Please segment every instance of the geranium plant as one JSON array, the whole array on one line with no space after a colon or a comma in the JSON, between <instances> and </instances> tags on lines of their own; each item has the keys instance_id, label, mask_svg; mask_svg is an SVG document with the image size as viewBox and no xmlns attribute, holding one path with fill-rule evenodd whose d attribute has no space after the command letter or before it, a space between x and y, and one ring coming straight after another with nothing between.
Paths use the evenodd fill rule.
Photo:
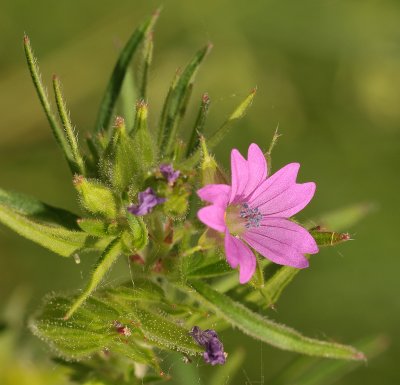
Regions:
<instances>
[{"instance_id":1,"label":"geranium plant","mask_svg":"<svg viewBox=\"0 0 400 385\"><path fill-rule=\"evenodd\" d=\"M208 137L204 133L210 98L204 93L191 133L184 133L182 125L197 71L210 50L210 44L199 50L185 68L177 73L170 86L157 125L148 123L147 79L153 53L153 28L159 13L155 13L134 32L122 50L106 89L93 130L86 134L86 146L78 142L61 89L59 77L52 77L58 117L54 111L42 82L29 38L24 36L25 54L34 85L56 140L64 155L72 174L71 179L81 203L82 213L75 214L18 193L0 190L0 221L21 235L64 257L82 259L88 251L98 253L98 260L85 287L68 295L50 295L44 299L43 305L30 320L30 330L51 346L59 362L70 367L75 380L82 383L133 384L151 383L169 378L160 353L164 350L179 352L188 364L196 356L213 366L226 365L234 353L225 351L219 332L232 326L253 338L282 349L307 355L340 360L358 361L366 359L364 354L351 346L309 338L286 326L274 322L268 316L269 309L274 306L283 290L301 269L308 267L310 257L322 247L335 245L349 239L349 234L300 223L293 217L309 203L315 193L315 183L296 183L299 164L291 163L274 173L271 169L271 153L278 136L276 132L269 150L251 143L246 160L237 150L232 149L230 174L224 172L210 152L228 133L232 125L246 113L255 95L255 89L238 105L224 123ZM130 122L117 112L117 101L123 97L122 86L134 54L137 62L135 122ZM123 256L130 261L131 280L111 284L99 289L99 285L117 260Z\"/></svg>"}]
</instances>

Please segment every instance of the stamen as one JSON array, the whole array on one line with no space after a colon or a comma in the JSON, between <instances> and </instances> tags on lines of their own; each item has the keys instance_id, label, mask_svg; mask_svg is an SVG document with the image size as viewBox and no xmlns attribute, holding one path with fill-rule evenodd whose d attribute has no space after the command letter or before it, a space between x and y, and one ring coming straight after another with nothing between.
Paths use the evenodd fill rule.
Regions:
<instances>
[{"instance_id":1,"label":"stamen","mask_svg":"<svg viewBox=\"0 0 400 385\"><path fill-rule=\"evenodd\" d=\"M243 203L240 212L240 218L246 219L245 227L248 229L252 228L256 228L260 227L263 216L260 212L258 208L250 208L248 204L247 203Z\"/></svg>"}]
</instances>

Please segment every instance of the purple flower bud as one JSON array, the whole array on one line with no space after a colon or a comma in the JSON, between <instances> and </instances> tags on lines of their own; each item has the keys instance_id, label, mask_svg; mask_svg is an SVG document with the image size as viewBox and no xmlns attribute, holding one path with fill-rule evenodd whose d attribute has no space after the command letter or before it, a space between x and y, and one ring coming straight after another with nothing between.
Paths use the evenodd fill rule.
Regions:
<instances>
[{"instance_id":1,"label":"purple flower bud","mask_svg":"<svg viewBox=\"0 0 400 385\"><path fill-rule=\"evenodd\" d=\"M219 339L217 334L215 330L209 329L202 331L198 326L194 326L189 333L197 343L205 348L205 352L203 353L203 357L206 363L213 365L220 364L224 364L226 360L226 354L224 351L223 345Z\"/></svg>"},{"instance_id":2,"label":"purple flower bud","mask_svg":"<svg viewBox=\"0 0 400 385\"><path fill-rule=\"evenodd\" d=\"M171 186L172 185L173 185L175 181L176 181L180 174L180 171L178 170L174 171L173 166L170 164L161 164L159 168L161 173Z\"/></svg>"},{"instance_id":3,"label":"purple flower bud","mask_svg":"<svg viewBox=\"0 0 400 385\"><path fill-rule=\"evenodd\" d=\"M128 206L127 210L134 215L141 216L145 215L151 212L154 207L159 204L164 203L167 199L158 197L153 190L149 187L144 191L138 193L139 204L133 205Z\"/></svg>"}]
</instances>

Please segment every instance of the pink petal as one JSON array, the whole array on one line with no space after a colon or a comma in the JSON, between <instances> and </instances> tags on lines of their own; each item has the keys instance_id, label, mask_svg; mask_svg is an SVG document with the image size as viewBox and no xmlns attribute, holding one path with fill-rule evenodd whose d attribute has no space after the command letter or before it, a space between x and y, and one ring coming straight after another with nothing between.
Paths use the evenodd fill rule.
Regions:
<instances>
[{"instance_id":1,"label":"pink petal","mask_svg":"<svg viewBox=\"0 0 400 385\"><path fill-rule=\"evenodd\" d=\"M230 191L231 189L229 185L221 184L209 184L202 188L197 191L198 196L204 201L206 201L222 207L226 207L230 196Z\"/></svg>"},{"instance_id":2,"label":"pink petal","mask_svg":"<svg viewBox=\"0 0 400 385\"><path fill-rule=\"evenodd\" d=\"M294 222L283 218L274 218L268 217L263 219L259 228L254 228L250 230L251 232L265 235L265 236L281 242L292 247L302 253L313 254L317 253L319 250L317 245L314 239L306 229Z\"/></svg>"},{"instance_id":3,"label":"pink petal","mask_svg":"<svg viewBox=\"0 0 400 385\"><path fill-rule=\"evenodd\" d=\"M229 201L231 203L238 200L242 194L246 187L248 179L248 166L247 162L243 156L242 156L238 150L233 149L231 153L231 174L232 172L231 181L231 195Z\"/></svg>"},{"instance_id":4,"label":"pink petal","mask_svg":"<svg viewBox=\"0 0 400 385\"><path fill-rule=\"evenodd\" d=\"M275 239L267 233L262 234L254 231L251 229L241 237L253 248L262 255L275 263L299 268L303 268L308 267L308 261L300 251L291 244L284 241L284 239Z\"/></svg>"},{"instance_id":5,"label":"pink petal","mask_svg":"<svg viewBox=\"0 0 400 385\"><path fill-rule=\"evenodd\" d=\"M294 184L278 194L272 195L269 189L263 196L265 200L257 206L259 210L263 215L271 217L279 217L288 218L294 215L303 209L310 201L314 195L316 187L315 183L311 182L300 184Z\"/></svg>"},{"instance_id":6,"label":"pink petal","mask_svg":"<svg viewBox=\"0 0 400 385\"><path fill-rule=\"evenodd\" d=\"M243 284L249 281L253 275L255 271L256 265L256 258L252 251L240 240L230 234L227 229L225 236L225 249L227 260L231 267L236 268L239 264L239 282Z\"/></svg>"},{"instance_id":7,"label":"pink petal","mask_svg":"<svg viewBox=\"0 0 400 385\"><path fill-rule=\"evenodd\" d=\"M215 230L220 232L224 232L226 228L225 221L225 209L219 206L215 205L211 205L202 208L198 211L197 215L200 221L209 227Z\"/></svg>"},{"instance_id":8,"label":"pink petal","mask_svg":"<svg viewBox=\"0 0 400 385\"><path fill-rule=\"evenodd\" d=\"M243 196L248 196L264 181L267 176L267 165L266 160L262 151L258 145L253 143L249 146L248 153L248 180L245 188L243 192Z\"/></svg>"},{"instance_id":9,"label":"pink petal","mask_svg":"<svg viewBox=\"0 0 400 385\"><path fill-rule=\"evenodd\" d=\"M249 203L251 207L257 207L269 198L271 198L281 193L291 186L295 184L298 172L300 165L297 163L292 163L285 166L272 175L259 185L253 193L250 198L248 203Z\"/></svg>"}]
</instances>

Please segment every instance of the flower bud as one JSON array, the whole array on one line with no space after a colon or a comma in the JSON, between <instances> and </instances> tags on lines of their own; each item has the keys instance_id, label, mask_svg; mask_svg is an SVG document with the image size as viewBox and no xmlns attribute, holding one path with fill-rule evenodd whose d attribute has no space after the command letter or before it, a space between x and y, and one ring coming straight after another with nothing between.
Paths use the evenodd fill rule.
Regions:
<instances>
[{"instance_id":1,"label":"flower bud","mask_svg":"<svg viewBox=\"0 0 400 385\"><path fill-rule=\"evenodd\" d=\"M201 182L203 186L209 184L227 184L227 178L221 168L215 160L213 156L209 154L206 143L205 139L202 135L200 138L200 143L202 151L201 170Z\"/></svg>"},{"instance_id":2,"label":"flower bud","mask_svg":"<svg viewBox=\"0 0 400 385\"><path fill-rule=\"evenodd\" d=\"M83 207L94 214L99 214L109 218L116 218L117 210L115 199L110 189L96 181L87 179L82 176L76 175L73 182L80 196L80 200Z\"/></svg>"}]
</instances>

